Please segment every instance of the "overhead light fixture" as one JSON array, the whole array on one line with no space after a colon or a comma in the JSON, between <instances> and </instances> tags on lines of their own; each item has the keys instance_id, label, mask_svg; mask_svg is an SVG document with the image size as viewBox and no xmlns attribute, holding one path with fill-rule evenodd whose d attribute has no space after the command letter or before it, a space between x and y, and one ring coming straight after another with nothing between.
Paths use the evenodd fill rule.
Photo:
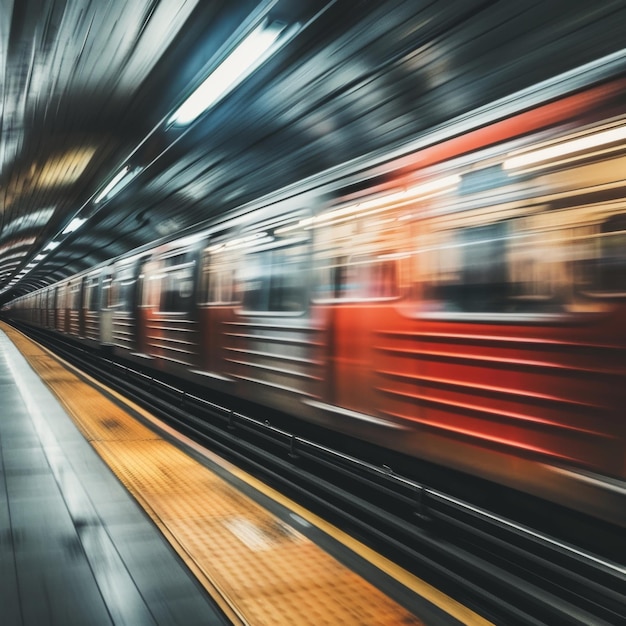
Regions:
<instances>
[{"instance_id":1,"label":"overhead light fixture","mask_svg":"<svg viewBox=\"0 0 626 626\"><path fill-rule=\"evenodd\" d=\"M31 237L29 238L15 239L6 244L0 246L0 255L3 255L8 252L15 249L29 246L35 243L37 237ZM25 251L22 255L28 254Z\"/></svg>"},{"instance_id":2,"label":"overhead light fixture","mask_svg":"<svg viewBox=\"0 0 626 626\"><path fill-rule=\"evenodd\" d=\"M14 253L7 255L0 250L0 260L3 265L10 261L14 263L19 263L22 257L26 256L28 253L27 251L23 251Z\"/></svg>"},{"instance_id":3,"label":"overhead light fixture","mask_svg":"<svg viewBox=\"0 0 626 626\"><path fill-rule=\"evenodd\" d=\"M578 152L582 152L611 143L626 140L626 125L616 127L612 128L560 143L555 145L542 148L507 158L503 163L503 169L507 170L525 167L554 159Z\"/></svg>"},{"instance_id":4,"label":"overhead light fixture","mask_svg":"<svg viewBox=\"0 0 626 626\"><path fill-rule=\"evenodd\" d=\"M168 120L168 124L187 125L215 104L251 73L262 64L264 60L276 51L280 47L275 44L286 29L286 24L279 22L270 22L266 20L245 37L184 102ZM280 43L284 44L289 37L283 36ZM297 27L292 27L288 31L293 34Z\"/></svg>"},{"instance_id":5,"label":"overhead light fixture","mask_svg":"<svg viewBox=\"0 0 626 626\"><path fill-rule=\"evenodd\" d=\"M50 158L40 167L36 183L41 188L49 187L67 185L75 182L82 174L89 164L96 151L96 147L83 147L69 150L64 153L56 155Z\"/></svg>"},{"instance_id":6,"label":"overhead light fixture","mask_svg":"<svg viewBox=\"0 0 626 626\"><path fill-rule=\"evenodd\" d=\"M63 235L68 234L76 231L86 222L86 218L74 217L62 232Z\"/></svg>"},{"instance_id":7,"label":"overhead light fixture","mask_svg":"<svg viewBox=\"0 0 626 626\"><path fill-rule=\"evenodd\" d=\"M30 229L47 223L55 211L53 206L28 213L20 216L8 223L3 230L3 237L22 231L26 231Z\"/></svg>"},{"instance_id":8,"label":"overhead light fixture","mask_svg":"<svg viewBox=\"0 0 626 626\"><path fill-rule=\"evenodd\" d=\"M125 187L141 172L142 168L133 168L129 165L127 165L122 168L95 198L93 203L97 204L105 199L109 199L121 191Z\"/></svg>"},{"instance_id":9,"label":"overhead light fixture","mask_svg":"<svg viewBox=\"0 0 626 626\"><path fill-rule=\"evenodd\" d=\"M43 251L51 251L55 249L60 245L60 241L50 241L43 249Z\"/></svg>"}]
</instances>

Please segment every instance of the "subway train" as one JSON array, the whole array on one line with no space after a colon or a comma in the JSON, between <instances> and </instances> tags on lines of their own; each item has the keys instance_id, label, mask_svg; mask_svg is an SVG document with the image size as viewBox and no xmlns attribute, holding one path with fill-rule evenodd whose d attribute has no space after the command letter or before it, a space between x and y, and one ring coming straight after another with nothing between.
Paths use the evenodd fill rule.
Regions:
<instances>
[{"instance_id":1,"label":"subway train","mask_svg":"<svg viewBox=\"0 0 626 626\"><path fill-rule=\"evenodd\" d=\"M461 131L426 135L410 150L380 157L374 165L348 167L302 188L203 224L202 230L137 250L24 296L5 306L5 315L67 335L161 370L413 456L520 490L626 527L626 78L614 78L523 108L511 115Z\"/></svg>"}]
</instances>

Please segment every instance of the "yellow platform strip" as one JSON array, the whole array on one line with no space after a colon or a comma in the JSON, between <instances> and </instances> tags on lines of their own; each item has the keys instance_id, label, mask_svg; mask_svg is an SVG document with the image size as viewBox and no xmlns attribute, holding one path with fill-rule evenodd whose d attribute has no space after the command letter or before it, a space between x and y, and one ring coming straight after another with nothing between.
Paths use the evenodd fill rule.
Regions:
<instances>
[{"instance_id":1,"label":"yellow platform strip","mask_svg":"<svg viewBox=\"0 0 626 626\"><path fill-rule=\"evenodd\" d=\"M174 548L234 623L252 625L350 625L367 626L419 625L424 623L320 548L205 467L140 423L96 389L70 370L77 370L6 324L0 323L2 328L58 398L86 438L157 525ZM245 473L222 461L238 477L334 537L390 575L464 624L486 626L491 623L481 617ZM87 376L91 381L167 432L173 432L153 416ZM185 443L214 461L218 458L182 436Z\"/></svg>"}]
</instances>

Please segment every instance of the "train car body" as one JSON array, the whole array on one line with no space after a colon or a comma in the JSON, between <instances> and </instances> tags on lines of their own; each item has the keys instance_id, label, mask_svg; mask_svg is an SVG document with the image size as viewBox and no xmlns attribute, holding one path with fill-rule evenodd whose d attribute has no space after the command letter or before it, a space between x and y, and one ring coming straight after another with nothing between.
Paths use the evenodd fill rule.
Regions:
<instances>
[{"instance_id":1,"label":"train car body","mask_svg":"<svg viewBox=\"0 0 626 626\"><path fill-rule=\"evenodd\" d=\"M519 114L436 143L320 187L321 191L258 207L243 219L223 220L192 238L164 243L48 288L38 301L32 295L15 305L13 315L112 349L149 365L314 421L341 432L546 498L626 526L626 155L625 80L619 79L542 104ZM44 310L43 316L26 316L29 306Z\"/></svg>"}]
</instances>

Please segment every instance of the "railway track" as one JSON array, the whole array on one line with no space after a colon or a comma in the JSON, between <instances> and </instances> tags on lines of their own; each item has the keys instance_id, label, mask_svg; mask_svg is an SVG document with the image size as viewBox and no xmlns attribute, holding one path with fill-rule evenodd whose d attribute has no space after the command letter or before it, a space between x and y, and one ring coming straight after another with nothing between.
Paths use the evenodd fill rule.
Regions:
<instances>
[{"instance_id":1,"label":"railway track","mask_svg":"<svg viewBox=\"0 0 626 626\"><path fill-rule=\"evenodd\" d=\"M377 465L272 424L259 416L204 396L184 383L179 384L75 344L61 336L19 325L20 329L68 361L137 402L180 431L236 463L349 532L415 574L424 579L497 624L514 626L548 624L613 625L626 623L626 568L623 563L597 554L449 494L401 474L384 465Z\"/></svg>"}]
</instances>

